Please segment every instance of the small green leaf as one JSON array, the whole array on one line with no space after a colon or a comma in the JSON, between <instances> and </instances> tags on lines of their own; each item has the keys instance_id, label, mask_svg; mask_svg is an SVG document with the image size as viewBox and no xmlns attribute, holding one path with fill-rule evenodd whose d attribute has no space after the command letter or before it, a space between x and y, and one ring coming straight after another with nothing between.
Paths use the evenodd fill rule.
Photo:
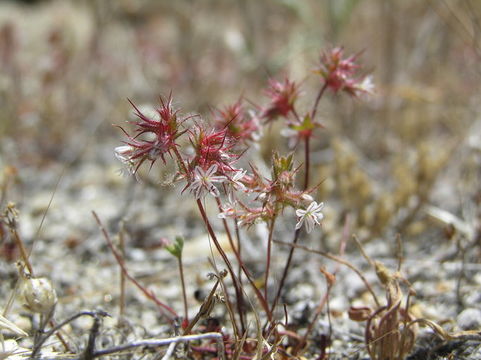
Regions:
<instances>
[{"instance_id":1,"label":"small green leaf","mask_svg":"<svg viewBox=\"0 0 481 360\"><path fill-rule=\"evenodd\" d=\"M183 237L179 236L177 236L174 243L170 245L165 247L168 252L177 258L181 258L184 242L184 241Z\"/></svg>"}]
</instances>

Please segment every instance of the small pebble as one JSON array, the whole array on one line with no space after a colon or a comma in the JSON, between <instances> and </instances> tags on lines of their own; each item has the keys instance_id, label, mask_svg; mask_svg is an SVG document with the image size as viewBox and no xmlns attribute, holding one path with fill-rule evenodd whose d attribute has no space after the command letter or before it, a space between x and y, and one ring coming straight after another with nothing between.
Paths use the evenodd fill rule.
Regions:
<instances>
[{"instance_id":1,"label":"small pebble","mask_svg":"<svg viewBox=\"0 0 481 360\"><path fill-rule=\"evenodd\" d=\"M481 310L474 308L467 308L460 313L457 317L457 323L459 327L463 330L476 330L481 328Z\"/></svg>"}]
</instances>

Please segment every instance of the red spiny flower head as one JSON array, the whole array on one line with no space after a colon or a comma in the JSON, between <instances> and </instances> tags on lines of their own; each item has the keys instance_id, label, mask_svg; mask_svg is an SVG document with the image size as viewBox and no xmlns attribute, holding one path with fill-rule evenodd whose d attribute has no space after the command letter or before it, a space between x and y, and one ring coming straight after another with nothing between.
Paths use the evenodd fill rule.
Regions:
<instances>
[{"instance_id":1,"label":"red spiny flower head","mask_svg":"<svg viewBox=\"0 0 481 360\"><path fill-rule=\"evenodd\" d=\"M223 109L217 111L215 115L215 126L217 130L226 129L228 136L234 138L236 142L243 145L247 145L251 142L259 140L261 128L259 120L255 115L247 113L247 112L242 103L242 99L240 99L233 104L227 106Z\"/></svg>"},{"instance_id":2,"label":"red spiny flower head","mask_svg":"<svg viewBox=\"0 0 481 360\"><path fill-rule=\"evenodd\" d=\"M324 80L327 87L335 93L343 90L353 96L357 96L361 93L368 93L372 92L372 85L370 82L370 77L358 76L356 74L360 68L360 65L356 63L359 56L359 54L354 55L344 58L344 49L341 47L337 47L329 51L322 53L320 59L320 67L314 71L321 75Z\"/></svg>"},{"instance_id":3,"label":"red spiny flower head","mask_svg":"<svg viewBox=\"0 0 481 360\"><path fill-rule=\"evenodd\" d=\"M227 135L227 129L217 130L214 129L208 130L201 126L197 126L195 133L191 136L191 142L194 147L196 155L190 164L190 169L193 169L198 166L205 170L209 169L213 165L217 165L217 171L222 175L228 176L229 173L238 171L231 165L241 156L233 152L233 149L235 145L235 140Z\"/></svg>"},{"instance_id":4,"label":"red spiny flower head","mask_svg":"<svg viewBox=\"0 0 481 360\"><path fill-rule=\"evenodd\" d=\"M271 99L270 103L262 110L261 117L267 121L271 121L280 116L286 117L290 112L294 110L294 104L298 96L299 92L298 86L295 82L291 82L287 77L283 82L271 79L269 82L269 87L266 91L267 96Z\"/></svg>"},{"instance_id":5,"label":"red spiny flower head","mask_svg":"<svg viewBox=\"0 0 481 360\"><path fill-rule=\"evenodd\" d=\"M135 114L138 119L134 121L135 127L133 136L129 135L127 131L119 126L120 129L128 136L124 146L116 147L115 152L117 157L131 168L132 172L135 173L142 163L147 160L151 161L151 166L160 157L165 164L165 154L172 156L171 151L177 146L176 141L186 130L179 131L179 126L184 120L179 121L177 112L172 109L172 99L170 95L167 100L160 98L160 107L155 111L159 118L153 118L146 115L135 105L129 100L135 110Z\"/></svg>"}]
</instances>

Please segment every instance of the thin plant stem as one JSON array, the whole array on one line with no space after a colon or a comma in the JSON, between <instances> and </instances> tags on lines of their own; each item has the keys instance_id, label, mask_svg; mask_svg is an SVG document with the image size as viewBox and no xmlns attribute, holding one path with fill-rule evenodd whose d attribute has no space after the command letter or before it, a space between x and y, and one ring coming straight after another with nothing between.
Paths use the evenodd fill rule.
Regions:
<instances>
[{"instance_id":1,"label":"thin plant stem","mask_svg":"<svg viewBox=\"0 0 481 360\"><path fill-rule=\"evenodd\" d=\"M120 287L119 308L119 312L120 318L123 318L125 314L125 300L126 280L125 275L120 266L119 265L120 273ZM125 224L123 220L121 223L119 235L119 247L122 258L125 258Z\"/></svg>"},{"instance_id":2,"label":"thin plant stem","mask_svg":"<svg viewBox=\"0 0 481 360\"><path fill-rule=\"evenodd\" d=\"M266 300L262 294L257 287L249 272L245 266L244 263L237 252L233 252L236 256L240 266L242 269L253 289L258 299L267 315L270 321L272 317L269 307ZM207 223L208 223L207 230L214 241L215 238L214 244L220 245L214 232L206 216ZM202 206L202 204L198 199L198 203L202 208L201 214L203 218L205 215L206 217L205 211ZM225 256L225 253L222 249L222 251ZM222 252L221 255L222 257Z\"/></svg>"},{"instance_id":3,"label":"thin plant stem","mask_svg":"<svg viewBox=\"0 0 481 360\"><path fill-rule=\"evenodd\" d=\"M109 235L104 227L95 211L91 211L106 241L108 246L115 258L117 262L122 269L122 271L126 277L128 279L149 299L153 301L158 307L170 313L171 317L177 317L177 313L170 307L162 302L157 298L153 292L147 289L138 282L134 277L130 275L125 265L125 263L119 251L115 248ZM163 315L166 315L165 311Z\"/></svg>"},{"instance_id":4,"label":"thin plant stem","mask_svg":"<svg viewBox=\"0 0 481 360\"><path fill-rule=\"evenodd\" d=\"M266 299L259 290L255 284L249 272L245 266L242 260L241 253L240 254L241 248L240 233L239 228L237 222L235 222L235 228L237 240L237 250L233 247L233 250L239 265L239 277L238 281L241 287L241 274L240 269L245 274L255 293L258 299L266 313L269 319L271 319L271 314Z\"/></svg>"},{"instance_id":5,"label":"thin plant stem","mask_svg":"<svg viewBox=\"0 0 481 360\"><path fill-rule=\"evenodd\" d=\"M222 221L224 228L225 231L228 238L229 243L234 252L238 251L236 248L235 244L234 244L230 229L225 218L223 218ZM223 212L222 211L222 208L220 199L217 196L215 199L218 207L219 213Z\"/></svg>"},{"instance_id":6,"label":"thin plant stem","mask_svg":"<svg viewBox=\"0 0 481 360\"><path fill-rule=\"evenodd\" d=\"M365 285L367 290L370 292L377 307L382 306L374 291L370 284L366 278L362 273L362 272L349 262L335 255L325 252L317 250L312 249L301 245L290 243L285 242L277 240L274 240L275 243L297 248L301 249L308 252L315 253L346 266L355 272L363 282Z\"/></svg>"},{"instance_id":7,"label":"thin plant stem","mask_svg":"<svg viewBox=\"0 0 481 360\"><path fill-rule=\"evenodd\" d=\"M13 227L10 227L11 234L12 234L16 244L20 251L21 256L24 263L28 270L30 275L33 276L33 268L29 260L29 258L25 247L23 242L18 234L17 230Z\"/></svg>"},{"instance_id":8,"label":"thin plant stem","mask_svg":"<svg viewBox=\"0 0 481 360\"><path fill-rule=\"evenodd\" d=\"M282 275L281 280L270 312L274 312L280 297L292 260L294 251L298 242L300 233L300 229L296 229L292 243L294 245L290 248L287 260ZM310 165L309 146L309 137L307 137L305 141L305 164L306 170L305 169L304 189L302 190L307 190L309 182L309 169ZM316 115L319 102L325 92L327 88L327 83L326 81L319 91L315 100L311 113L311 120L315 120L314 119Z\"/></svg>"},{"instance_id":9,"label":"thin plant stem","mask_svg":"<svg viewBox=\"0 0 481 360\"><path fill-rule=\"evenodd\" d=\"M206 226L209 234L215 246L222 258L227 267L230 274L232 278L232 280L236 294L236 298L239 299L240 295L239 296L240 291L232 265L225 252L220 244L208 218L203 205L200 199L196 200L199 211ZM225 292L226 299L226 303L232 306L227 292ZM236 333L239 333L238 324L234 321L233 324ZM243 322L243 314L240 310L239 316Z\"/></svg>"},{"instance_id":10,"label":"thin plant stem","mask_svg":"<svg viewBox=\"0 0 481 360\"><path fill-rule=\"evenodd\" d=\"M171 338L157 339L153 339L141 340L134 342L105 349L94 352L93 357L95 358L112 354L116 354L140 347L145 348L155 348L169 345L173 343L196 341L208 339L212 339L216 340L221 359L225 360L225 351L223 343L223 335L220 333L215 333L211 332L211 333L198 334L194 335L187 335L179 336Z\"/></svg>"},{"instance_id":11,"label":"thin plant stem","mask_svg":"<svg viewBox=\"0 0 481 360\"><path fill-rule=\"evenodd\" d=\"M28 268L29 273L32 277L34 276L33 267L29 259L29 255L27 253L24 243L22 239L18 233L16 226L17 226L15 220L13 220L7 224L13 237L15 242L19 248L24 265ZM57 333L56 336L61 343L67 351L72 351L69 345L60 333ZM14 299L14 292L8 302L4 312L5 314L13 303ZM53 327L55 326L54 320L49 316L48 321L49 325ZM19 282L23 280L18 280L16 287L21 286ZM44 326L46 325L46 322L41 325Z\"/></svg>"},{"instance_id":12,"label":"thin plant stem","mask_svg":"<svg viewBox=\"0 0 481 360\"><path fill-rule=\"evenodd\" d=\"M186 291L184 275L182 258L182 254L181 254L177 257L178 261L179 271L180 275L182 290L183 301L184 307L184 318L187 323L189 322L188 315L188 306L187 302Z\"/></svg>"},{"instance_id":13,"label":"thin plant stem","mask_svg":"<svg viewBox=\"0 0 481 360\"><path fill-rule=\"evenodd\" d=\"M242 250L241 245L241 241L239 227L237 222L234 218L233 220L235 231L237 247L237 254L239 259L242 259L242 255L241 250ZM238 277L240 286L242 287L242 267L239 261L238 262Z\"/></svg>"},{"instance_id":14,"label":"thin plant stem","mask_svg":"<svg viewBox=\"0 0 481 360\"><path fill-rule=\"evenodd\" d=\"M327 82L325 82L323 86L318 93L313 106L311 113L311 120L315 120L314 119L316 115L319 102L328 86Z\"/></svg>"},{"instance_id":15,"label":"thin plant stem","mask_svg":"<svg viewBox=\"0 0 481 360\"><path fill-rule=\"evenodd\" d=\"M267 299L268 295L268 283L271 260L271 257L272 241L274 229L276 218L276 216L274 216L271 221L269 229L269 232L267 246L266 268L265 272L264 289L264 298Z\"/></svg>"},{"instance_id":16,"label":"thin plant stem","mask_svg":"<svg viewBox=\"0 0 481 360\"><path fill-rule=\"evenodd\" d=\"M274 313L275 310L277 305L280 298L281 293L284 286L291 263L293 255L293 250L299 239L300 231L302 229L298 228L300 229L296 229L292 243L293 245L290 250L288 256L281 278L276 295L275 296L271 309L271 313Z\"/></svg>"},{"instance_id":17,"label":"thin plant stem","mask_svg":"<svg viewBox=\"0 0 481 360\"><path fill-rule=\"evenodd\" d=\"M313 318L310 322L306 331L303 337L303 341L299 343L295 349L294 353L300 350L300 347L305 345L309 336L312 331L317 320L325 304L326 305L329 322L329 329L331 330L331 326L329 307L329 296L330 296L332 287L334 284L329 281L328 277L325 272L323 272L325 276L327 285L326 293L317 307ZM350 228L350 215L346 214L342 235L340 239L339 254L339 258L343 257L345 250L346 242L349 236ZM336 262L336 266L332 274L335 277L342 263ZM331 335L331 331L329 330L329 340Z\"/></svg>"},{"instance_id":18,"label":"thin plant stem","mask_svg":"<svg viewBox=\"0 0 481 360\"><path fill-rule=\"evenodd\" d=\"M98 315L105 316L108 314L101 311L90 312L92 311L83 311L76 314L61 323L56 325L46 333L43 337L39 339L32 351L31 358L35 358L45 341L55 333L59 331L64 326L80 317L87 316L94 317Z\"/></svg>"},{"instance_id":19,"label":"thin plant stem","mask_svg":"<svg viewBox=\"0 0 481 360\"><path fill-rule=\"evenodd\" d=\"M310 166L310 136L309 136L305 138L305 163L304 182L304 190L308 189L309 184Z\"/></svg>"},{"instance_id":20,"label":"thin plant stem","mask_svg":"<svg viewBox=\"0 0 481 360\"><path fill-rule=\"evenodd\" d=\"M314 327L317 320L321 313L324 306L329 304L329 298L331 291L332 286L328 283L327 286L327 290L317 307L314 316L312 320L309 324L307 329L305 333L302 337L302 340L298 342L297 346L295 348L293 354L297 354L301 348L307 344L307 340Z\"/></svg>"},{"instance_id":21,"label":"thin plant stem","mask_svg":"<svg viewBox=\"0 0 481 360\"><path fill-rule=\"evenodd\" d=\"M238 260L238 264L240 261L240 256L238 250L240 248L236 248L235 244L234 244L231 232L227 222L225 218L223 218L222 221L223 225L229 241L229 243L235 255ZM238 312L243 314L244 304L244 300L243 293L244 292L240 291L239 292L240 297L238 297L237 302ZM218 207L219 213L222 212L222 208L220 200L217 196L216 198L216 202ZM239 271L239 275L238 284L240 290L242 286L242 285L240 281L240 273ZM244 322L242 319L241 324L242 328L242 332L246 331L245 330L244 326ZM239 246L239 241L238 244Z\"/></svg>"},{"instance_id":22,"label":"thin plant stem","mask_svg":"<svg viewBox=\"0 0 481 360\"><path fill-rule=\"evenodd\" d=\"M298 123L302 123L302 121L295 108L294 109L293 107L292 112L295 118Z\"/></svg>"},{"instance_id":23,"label":"thin plant stem","mask_svg":"<svg viewBox=\"0 0 481 360\"><path fill-rule=\"evenodd\" d=\"M218 286L221 282L222 277L220 275L212 288L210 292L204 300L198 312L184 330L183 335L188 335L200 319L208 316L212 310L215 304L215 293Z\"/></svg>"}]
</instances>

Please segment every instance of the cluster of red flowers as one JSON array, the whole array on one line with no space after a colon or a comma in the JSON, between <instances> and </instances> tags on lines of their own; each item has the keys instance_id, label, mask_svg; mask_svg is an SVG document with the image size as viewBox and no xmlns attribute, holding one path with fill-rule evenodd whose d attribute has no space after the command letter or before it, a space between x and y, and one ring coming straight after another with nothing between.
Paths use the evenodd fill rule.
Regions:
<instances>
[{"instance_id":1,"label":"cluster of red flowers","mask_svg":"<svg viewBox=\"0 0 481 360\"><path fill-rule=\"evenodd\" d=\"M160 98L160 107L155 111L159 119L154 119L150 118L144 114L131 102L135 110L135 114L139 120L133 123L135 124L134 136L129 135L128 132L119 126L122 131L126 134L127 139L124 146L117 147L115 150L116 156L123 162L135 173L142 164L148 159L151 163L151 167L159 157L165 163L165 155L172 157L172 152L176 149L177 145L176 141L186 130L180 130L180 124L185 120L179 120L177 114L172 107L172 99L170 95L167 100Z\"/></svg>"},{"instance_id":2,"label":"cluster of red flowers","mask_svg":"<svg viewBox=\"0 0 481 360\"><path fill-rule=\"evenodd\" d=\"M166 99L160 98L160 106L153 117L148 116L132 103L137 118L132 136L124 128L120 127L127 137L123 146L116 147L115 154L134 174L145 161L150 161L151 167L159 157L164 164L168 158L173 159L177 167L177 179L184 179L187 183L186 188L198 199L208 193L216 197L220 196L221 192L230 195L229 202L225 204L221 217L233 217L245 224L251 224L260 219L265 220L274 218L285 206L291 206L299 210L298 216L302 213L310 227L321 219L319 213L323 206L314 202L307 188L303 191L295 190L294 181L297 170L293 166L292 155L284 158L274 154L271 179L264 178L255 167L251 166L251 175L234 165L252 144L259 140L263 124L269 123L279 118L285 119L287 128L283 133L293 140L291 146L303 140L307 145L315 129L323 126L315 117L318 102L325 90L329 89L335 93L343 91L353 96L372 91L370 78L356 75L360 67L356 62L359 55L344 57L342 48L335 48L321 55L319 67L315 71L323 81L313 109L299 116L296 106L300 93L300 85L286 78L282 81L270 80L266 93L269 102L256 110L246 108L242 98L225 108L214 111L212 126L199 119L189 129L184 122L193 117L180 117L178 110L173 109L171 95ZM257 201L259 206L249 206L240 201L234 192L239 191L256 194L252 201ZM187 155L183 148L190 143L194 150L193 155ZM310 203L311 208L306 208L306 202ZM239 209L235 210L237 204Z\"/></svg>"},{"instance_id":3,"label":"cluster of red flowers","mask_svg":"<svg viewBox=\"0 0 481 360\"><path fill-rule=\"evenodd\" d=\"M361 76L357 75L360 66L357 62L359 54L354 55L344 58L344 49L341 47L337 47L328 52L322 53L320 59L320 67L314 71L324 79L326 87L335 93L343 91L352 96L357 96L364 93L372 93L374 87L373 86L370 76Z\"/></svg>"}]
</instances>

